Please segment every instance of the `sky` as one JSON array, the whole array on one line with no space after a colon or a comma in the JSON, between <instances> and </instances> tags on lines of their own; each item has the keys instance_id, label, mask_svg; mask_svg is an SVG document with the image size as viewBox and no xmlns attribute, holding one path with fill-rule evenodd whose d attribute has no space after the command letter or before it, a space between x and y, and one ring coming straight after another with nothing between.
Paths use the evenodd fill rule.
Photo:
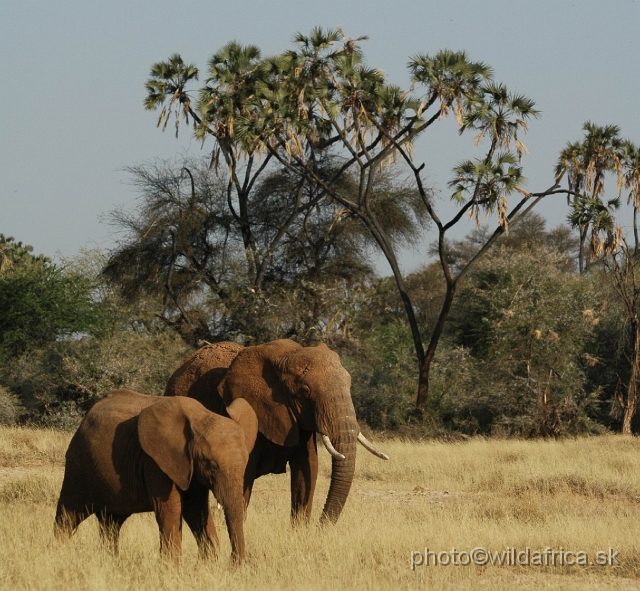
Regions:
<instances>
[{"instance_id":1,"label":"sky","mask_svg":"<svg viewBox=\"0 0 640 591\"><path fill-rule=\"evenodd\" d=\"M640 0L484 0L451 0L444 2L401 0L368 2L283 0L256 3L184 0L180 2L115 0L109 2L5 0L0 4L0 51L4 65L4 88L0 104L0 232L34 247L35 252L59 259L77 255L82 249L111 249L121 237L106 219L115 208L133 208L138 197L124 168L159 159L206 155L212 144L196 142L184 126L177 141L171 130L163 133L155 127L157 113L145 111L142 106L150 65L177 53L200 68L201 80L206 77L206 63L214 52L231 40L258 45L265 56L289 49L295 32L309 33L314 26L341 27L349 37L370 36L362 45L369 66L384 70L390 82L408 87L407 60L419 53L433 54L442 49L466 50L472 60L485 62L493 68L495 80L506 84L510 91L532 97L541 113L524 140L530 152L523 162L528 191L542 191L553 184L553 170L558 155L567 142L582 139L582 125L589 120L599 125L617 124L623 137L640 144L640 75ZM436 189L438 212L453 213L447 185L454 164L477 154L471 135L459 137L453 120L444 120L417 142L417 159L424 161L427 183ZM567 220L566 198L556 195L535 207L552 227ZM427 260L427 244L435 238L432 234L404 251L401 260L405 270L412 270ZM629 207L619 212L619 224L628 229L632 221ZM378 262L379 273L390 274L383 260ZM458 238L473 228L470 224L458 230Z\"/></svg>"}]
</instances>

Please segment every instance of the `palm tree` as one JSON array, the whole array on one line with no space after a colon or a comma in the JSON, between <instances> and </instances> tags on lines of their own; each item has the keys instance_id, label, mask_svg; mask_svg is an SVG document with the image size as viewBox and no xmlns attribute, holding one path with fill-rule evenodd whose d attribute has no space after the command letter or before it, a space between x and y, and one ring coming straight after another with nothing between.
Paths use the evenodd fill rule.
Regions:
<instances>
[{"instance_id":1,"label":"palm tree","mask_svg":"<svg viewBox=\"0 0 640 591\"><path fill-rule=\"evenodd\" d=\"M591 229L590 252L597 257L601 255L605 246L612 240L615 227L614 211L620 207L620 198L615 198L604 203L599 197L585 195L581 198L574 200L571 205L571 209L568 219L572 227L579 230L580 243L579 256L579 268L581 272L585 272L589 265L584 263L584 249L590 228Z\"/></svg>"},{"instance_id":2,"label":"palm tree","mask_svg":"<svg viewBox=\"0 0 640 591\"><path fill-rule=\"evenodd\" d=\"M634 213L633 222L634 244L634 256L640 255L640 246L638 226L638 211L640 208L640 148L629 141L623 142L622 168L622 179L623 187L629 190L628 199L628 203L632 204Z\"/></svg>"},{"instance_id":3,"label":"palm tree","mask_svg":"<svg viewBox=\"0 0 640 591\"><path fill-rule=\"evenodd\" d=\"M530 99L509 93L505 86L491 83L491 68L480 62L471 62L464 52L441 51L434 56L420 55L413 58L409 66L413 77L413 86L406 91L387 83L382 72L366 66L356 44L342 37L343 49L326 49L330 44L327 36L318 35L316 41L300 36L301 52L286 54L297 74L289 74L279 85L278 90L295 80L296 96L305 96L305 108L299 108L300 118L289 112L287 133L272 132L277 139L270 145L284 148L277 156L284 164L296 169L360 219L372 234L389 263L406 311L420 368L419 392L416 407L422 407L427 399L430 366L447 318L458 285L473 264L495 241L531 195L526 194L520 204L509 215L507 197L519 188L524 180L519 163L525 148L517 134L527 132L528 121L539 114ZM423 209L438 227L442 245L447 231L467 213L498 211L499 229L459 275L454 277L444 256L441 261L448 288L448 294L437 325L426 351L397 259L395 247L386 230L384 220L371 207L377 169L399 157L406 163L414 174ZM459 213L448 223L441 222L433 207L430 192L424 187L420 173L424 165L416 167L413 160L413 143L420 134L451 110L456 114L461 131L476 130L478 143L487 136L491 143L484 159L461 164L456 170L454 198L460 203ZM334 144L341 146L346 152L345 164L332 179L321 178L314 173L313 160L317 146ZM315 52L325 52L324 59L312 57L312 63L323 65L314 71L313 84L316 93L298 90L305 87L298 73L305 70L300 65ZM352 168L359 185L358 191L348 197L335 190L336 178ZM312 113L322 120L326 135L321 143L307 134ZM423 94L413 96L417 88Z\"/></svg>"},{"instance_id":4,"label":"palm tree","mask_svg":"<svg viewBox=\"0 0 640 591\"><path fill-rule=\"evenodd\" d=\"M584 273L589 266L585 251L586 241L591 228L591 242L594 249L603 242L598 236L604 232L606 240L610 239L613 226L611 215L613 211L619 207L619 199L612 199L605 204L602 199L605 189L605 177L608 172L612 172L620 176L622 169L622 153L623 143L619 136L620 128L615 125L598 126L591 122L586 122L583 127L585 137L582 142L569 143L561 153L556 168L556 179L565 174L568 180L569 189L567 193L568 203L572 209L568 219L572 226L579 231L580 242L579 251L579 272Z\"/></svg>"},{"instance_id":5,"label":"palm tree","mask_svg":"<svg viewBox=\"0 0 640 591\"><path fill-rule=\"evenodd\" d=\"M234 172L241 154L249 172L257 156L263 155L262 167L271 157L300 179L319 200L327 196L363 223L389 262L405 308L421 370L417 407L425 405L430 367L456 288L470 268L522 213L526 213L540 198L555 191L556 185L544 193L530 194L520 188L523 180L520 159L526 150L519 137L526 132L529 120L539 115L530 99L509 93L505 86L491 83L492 70L485 64L471 61L465 52L444 50L434 55L418 54L409 62L413 85L405 90L388 83L383 72L366 65L357 39L347 38L341 30L315 29L308 36L297 34L294 49L261 61L257 52L229 45L226 53L212 60L207 87L201 92L198 110L202 123L198 128L201 137L215 137L214 163L222 153L231 170L230 199L233 187L240 207L235 215L244 220L240 196L250 189L256 177L247 172L242 180ZM497 212L500 224L456 277L442 254L441 261L450 294L426 351L396 254L398 233L394 236L384 211L376 207L376 188L382 167L397 164L399 159L411 170L416 189L398 197L409 204L413 223L425 223L430 219L438 228L441 251L446 233L468 213ZM460 164L451 185L460 210L449 222L442 222L435 211L431 191L425 186L421 174L425 164L415 165L413 147L420 134L453 110L461 131L475 130L478 142L489 139L488 151L483 159ZM259 269L258 258L248 227L245 242L249 268ZM338 165L328 174L319 166L328 150L337 155ZM524 196L509 212L508 198L515 190ZM354 190L344 191L345 183Z\"/></svg>"},{"instance_id":6,"label":"palm tree","mask_svg":"<svg viewBox=\"0 0 640 591\"><path fill-rule=\"evenodd\" d=\"M272 125L272 149L283 164L296 170L359 218L370 231L389 263L406 311L420 368L419 390L416 407L423 407L427 398L430 367L458 285L470 268L507 228L531 195L527 193L509 215L507 196L520 189L523 179L519 162L525 150L518 133L526 133L529 120L540 115L529 98L509 93L506 86L490 82L491 68L480 62L471 62L465 52L441 51L434 56L416 55L409 64L413 79L413 86L406 91L387 83L382 72L366 66L357 43L342 36L330 39L330 35L315 34L310 38L299 36L300 51L285 54L291 65L273 92L292 85L295 97L303 97L296 112L291 108L287 113L288 127ZM423 209L418 217L427 215L438 227L441 246L447 231L467 213L498 212L499 228L459 274L454 277L443 254L441 260L448 287L448 294L435 330L425 352L420 331L396 256L395 246L380 215L371 207L377 171L385 164L392 163L399 157L413 173ZM478 143L486 136L491 142L483 160L462 163L456 170L454 198L459 202L460 210L449 223L442 223L433 207L430 191L425 188L420 174L423 167L413 164L413 144L419 135L453 109L462 131L476 130ZM346 152L345 163L334 178L319 178L313 164L318 146L338 145ZM347 196L336 190L336 180L351 168L358 183L358 192ZM321 141L309 133L312 116L321 121L313 130L322 129L325 134ZM300 79L308 61L320 65L306 82ZM331 45L340 40L342 48ZM413 96L418 88L422 94Z\"/></svg>"},{"instance_id":7,"label":"palm tree","mask_svg":"<svg viewBox=\"0 0 640 591\"><path fill-rule=\"evenodd\" d=\"M253 289L260 292L265 269L276 246L272 243L265 252L261 251L254 237L250 214L249 198L255 184L268 167L272 155L264 153L263 144L257 138L249 138L240 131L247 119L255 118L256 98L260 93L259 89L269 74L259 48L253 45L244 46L234 41L227 44L210 59L208 66L208 77L200 90L196 111L192 107L192 101L186 86L189 81L198 79L198 70L193 66L186 66L180 56L175 54L166 61L152 65L151 76L146 85L148 95L144 105L149 111L162 107L159 123L166 121L174 104L180 104L187 122L190 115L193 120L195 137L203 141L211 137L214 141L211 163L218 171L221 157L228 170L227 201L230 212L240 226L246 261L246 272ZM298 200L291 211L283 212L283 231L275 237L276 242L281 239L287 226L299 215L301 204ZM176 134L180 118L176 110Z\"/></svg>"},{"instance_id":8,"label":"palm tree","mask_svg":"<svg viewBox=\"0 0 640 591\"><path fill-rule=\"evenodd\" d=\"M463 117L467 111L469 97L473 96L481 84L491 79L494 72L489 66L481 62L474 62L470 61L466 52L445 49L440 51L433 56L426 54L418 54L410 59L409 66L414 86L419 85L425 89L421 104L417 114L419 116L437 102L440 106L437 117L445 116L452 107L460 125Z\"/></svg>"},{"instance_id":9,"label":"palm tree","mask_svg":"<svg viewBox=\"0 0 640 591\"><path fill-rule=\"evenodd\" d=\"M197 125L201 120L191 107L192 102L186 86L190 81L198 79L198 70L194 64L185 64L180 55L174 54L166 61L157 63L152 65L149 79L145 85L148 94L143 104L146 110L155 110L162 107L156 126L166 129L172 112L175 107L175 120L176 138L178 135L180 111L189 125L189 115Z\"/></svg>"},{"instance_id":10,"label":"palm tree","mask_svg":"<svg viewBox=\"0 0 640 591\"><path fill-rule=\"evenodd\" d=\"M528 120L539 117L540 113L534 106L534 101L522 95L514 95L510 93L505 85L490 82L483 85L478 92L471 96L468 113L463 117L460 133L470 129L477 130L476 144L486 137L490 137L491 145L488 154L492 155L495 150L501 148L509 150L513 141L520 162L527 149L518 137L518 132L522 131L525 135L528 131Z\"/></svg>"}]
</instances>

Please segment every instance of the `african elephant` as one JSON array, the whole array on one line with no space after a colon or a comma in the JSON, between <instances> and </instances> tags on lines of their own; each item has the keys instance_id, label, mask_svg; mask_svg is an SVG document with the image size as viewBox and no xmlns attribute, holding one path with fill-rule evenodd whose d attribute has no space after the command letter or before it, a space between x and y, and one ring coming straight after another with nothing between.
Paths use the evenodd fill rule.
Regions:
<instances>
[{"instance_id":1,"label":"african elephant","mask_svg":"<svg viewBox=\"0 0 640 591\"><path fill-rule=\"evenodd\" d=\"M339 356L323 344L313 347L304 347L287 339L244 348L236 343L226 342L206 345L187 358L171 377L165 390L166 396L186 396L196 398L212 411L224 414L225 406L240 398L247 400L257 414L259 434L249 457L244 480L245 503L249 503L253 483L257 477L271 473L284 473L288 462L291 476L291 515L293 521L309 519L317 477L318 463L315 433L319 433L332 458L331 484L320 520L336 522L348 496L355 470L356 442L360 441L369 451L384 459L389 458L375 449L360 432L350 394L351 377L340 363Z\"/></svg>"},{"instance_id":2,"label":"african elephant","mask_svg":"<svg viewBox=\"0 0 640 591\"><path fill-rule=\"evenodd\" d=\"M96 403L87 414L72 439L66 454L65 472L56 514L54 530L57 536L71 535L82 521L94 513L99 520L101 536L115 554L118 549L118 538L121 525L133 513L154 511L160 531L160 547L163 554L177 560L181 552L182 517L194 533L201 556L217 553L219 542L213 521L209 513L208 494L210 489L223 508L232 548L232 562L240 562L244 554L244 517L243 480L249 454L257 435L257 419L249 404L242 400L234 401L226 410L232 420L209 411L198 402L189 398L167 398L143 395L129 390L117 390Z\"/></svg>"}]
</instances>

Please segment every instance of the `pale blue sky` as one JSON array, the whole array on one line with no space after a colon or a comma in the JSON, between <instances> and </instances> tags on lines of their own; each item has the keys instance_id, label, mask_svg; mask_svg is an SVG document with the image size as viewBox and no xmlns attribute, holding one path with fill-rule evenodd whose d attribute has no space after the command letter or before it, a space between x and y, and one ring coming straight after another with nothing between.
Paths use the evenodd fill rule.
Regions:
<instances>
[{"instance_id":1,"label":"pale blue sky","mask_svg":"<svg viewBox=\"0 0 640 591\"><path fill-rule=\"evenodd\" d=\"M295 32L307 33L315 26L342 27L349 36L369 35L363 46L369 65L385 70L392 82L407 85L406 63L411 55L447 49L466 50L472 58L493 66L496 80L534 99L543 116L533 123L525 141L531 152L524 162L529 190L539 191L552 184L552 171L557 155L567 142L581 139L583 122L620 125L624 137L640 144L640 76L640 0L579 0L494 1L453 0L438 2L399 0L361 2L272 0L265 3L204 1L105 2L5 0L0 5L0 52L4 65L0 118L0 232L34 246L36 251L49 255L73 256L83 247L109 248L116 237L100 217L119 206L131 207L136 197L122 168L160 157L203 153L185 127L179 140L155 128L156 114L143 111L144 87L151 64L177 52L200 67L202 75L209 57L230 39L259 45L265 55L285 50ZM418 142L418 156L426 162L427 180L439 190L443 208L448 200L446 184L454 163L474 155L472 136L459 138L452 122L444 122ZM567 214L564 197L555 197L537 209L554 225L563 221ZM425 258L423 244L402 258L409 269ZM630 224L628 209L619 220L625 227Z\"/></svg>"}]
</instances>

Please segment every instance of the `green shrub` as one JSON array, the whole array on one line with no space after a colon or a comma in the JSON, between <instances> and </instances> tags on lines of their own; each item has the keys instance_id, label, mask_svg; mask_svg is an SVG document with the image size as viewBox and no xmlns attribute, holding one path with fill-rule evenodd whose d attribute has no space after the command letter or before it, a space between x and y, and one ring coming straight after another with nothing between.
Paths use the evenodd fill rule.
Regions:
<instances>
[{"instance_id":1,"label":"green shrub","mask_svg":"<svg viewBox=\"0 0 640 591\"><path fill-rule=\"evenodd\" d=\"M463 390L444 388L439 407L443 420L454 427L470 432L528 436L550 436L598 430L592 419L599 404L600 388L591 387L587 379L588 355L587 347L593 337L600 297L591 278L568 272L563 269L564 256L542 248L535 251L516 251L500 247L480 263L458 295L450 318L449 339L469 352L468 358L462 360L448 359L441 352L438 357L440 372L462 371L469 376Z\"/></svg>"},{"instance_id":2,"label":"green shrub","mask_svg":"<svg viewBox=\"0 0 640 591\"><path fill-rule=\"evenodd\" d=\"M38 259L28 264L8 266L0 273L0 354L7 356L17 356L34 347L39 347L71 335L99 330L102 319L99 308L92 298L93 282L85 276L69 269L62 268L42 260Z\"/></svg>"},{"instance_id":3,"label":"green shrub","mask_svg":"<svg viewBox=\"0 0 640 591\"><path fill-rule=\"evenodd\" d=\"M347 350L342 354L343 363L352 376L352 395L357 416L371 427L381 429L396 429L405 424L415 402L418 369L409 328L400 322L376 325L355 349Z\"/></svg>"}]
</instances>

